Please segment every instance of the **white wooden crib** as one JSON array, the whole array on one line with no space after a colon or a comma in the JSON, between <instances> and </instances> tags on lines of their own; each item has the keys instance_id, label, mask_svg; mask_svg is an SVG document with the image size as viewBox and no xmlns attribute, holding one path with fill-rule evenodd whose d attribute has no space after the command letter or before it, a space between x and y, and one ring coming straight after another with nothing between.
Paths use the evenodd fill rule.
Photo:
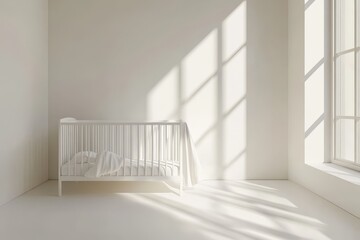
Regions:
<instances>
[{"instance_id":1,"label":"white wooden crib","mask_svg":"<svg viewBox=\"0 0 360 240\"><path fill-rule=\"evenodd\" d=\"M184 152L184 122L119 122L78 120L71 118L65 118L60 120L59 133L59 176L58 195L62 196L62 181L161 181L174 180L179 182L179 192L181 195L183 182L182 159ZM88 153L97 154L108 151L122 159L122 167L116 171L99 177L93 178L86 177L85 174L95 163L90 160Z\"/></svg>"}]
</instances>

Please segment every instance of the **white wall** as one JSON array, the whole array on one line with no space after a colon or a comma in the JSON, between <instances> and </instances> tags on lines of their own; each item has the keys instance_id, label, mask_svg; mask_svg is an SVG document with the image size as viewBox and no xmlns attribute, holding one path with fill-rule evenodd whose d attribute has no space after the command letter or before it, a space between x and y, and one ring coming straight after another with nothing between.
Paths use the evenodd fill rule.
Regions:
<instances>
[{"instance_id":1,"label":"white wall","mask_svg":"<svg viewBox=\"0 0 360 240\"><path fill-rule=\"evenodd\" d=\"M60 118L70 116L80 119L112 119L128 121L175 119L181 118L187 121L196 144L206 178L263 178L282 179L287 178L287 41L287 0L264 1L258 0L200 0L192 1L170 0L126 0L122 1L110 0L101 1L91 0L49 0L49 123L50 151L49 168L50 178L57 178L57 126Z\"/></svg>"},{"instance_id":2,"label":"white wall","mask_svg":"<svg viewBox=\"0 0 360 240\"><path fill-rule=\"evenodd\" d=\"M288 108L289 120L289 179L302 185L360 218L360 193L359 174L354 172L350 173L328 164L323 164L331 159L331 97L331 62L331 46L328 40L331 39L330 16L330 0L310 0L305 2L296 0L289 0L289 75L288 92L289 104ZM339 171L341 174L332 174Z\"/></svg>"},{"instance_id":3,"label":"white wall","mask_svg":"<svg viewBox=\"0 0 360 240\"><path fill-rule=\"evenodd\" d=\"M287 179L287 149L288 145L287 136L287 70L288 66L287 59L288 50L287 31L287 1L277 0L266 1L260 0L252 0L248 2L248 72L247 85L248 89L247 108L247 116L248 142L246 168L246 177L252 179Z\"/></svg>"},{"instance_id":4,"label":"white wall","mask_svg":"<svg viewBox=\"0 0 360 240\"><path fill-rule=\"evenodd\" d=\"M48 64L47 60L48 54L48 5L46 0L0 0L0 110L1 114L0 125L0 205L42 182L48 179L47 147L48 105Z\"/></svg>"}]
</instances>

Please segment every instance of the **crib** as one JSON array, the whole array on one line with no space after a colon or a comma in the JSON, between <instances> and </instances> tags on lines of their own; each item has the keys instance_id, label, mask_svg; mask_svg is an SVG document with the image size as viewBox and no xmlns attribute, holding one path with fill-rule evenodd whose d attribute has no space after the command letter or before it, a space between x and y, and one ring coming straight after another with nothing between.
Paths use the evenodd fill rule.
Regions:
<instances>
[{"instance_id":1,"label":"crib","mask_svg":"<svg viewBox=\"0 0 360 240\"><path fill-rule=\"evenodd\" d=\"M163 181L174 180L179 183L178 186L180 196L183 188L183 182L182 159L187 150L184 151L184 132L186 124L180 121L166 122L122 122L100 121L77 120L73 118L65 118L60 120L59 131L59 150L58 195L62 196L62 182L67 181ZM86 177L86 173L96 164L90 159L95 159L95 155L105 152L108 152L122 159L121 166L116 171L97 177L92 178Z\"/></svg>"}]
</instances>

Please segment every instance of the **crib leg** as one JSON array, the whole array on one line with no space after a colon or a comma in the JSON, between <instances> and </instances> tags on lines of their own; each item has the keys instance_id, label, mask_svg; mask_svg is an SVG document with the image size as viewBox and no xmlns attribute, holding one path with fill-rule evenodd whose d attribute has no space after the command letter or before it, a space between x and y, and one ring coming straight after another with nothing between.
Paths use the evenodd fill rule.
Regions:
<instances>
[{"instance_id":1,"label":"crib leg","mask_svg":"<svg viewBox=\"0 0 360 240\"><path fill-rule=\"evenodd\" d=\"M60 180L58 180L58 196L62 196L62 181Z\"/></svg>"}]
</instances>

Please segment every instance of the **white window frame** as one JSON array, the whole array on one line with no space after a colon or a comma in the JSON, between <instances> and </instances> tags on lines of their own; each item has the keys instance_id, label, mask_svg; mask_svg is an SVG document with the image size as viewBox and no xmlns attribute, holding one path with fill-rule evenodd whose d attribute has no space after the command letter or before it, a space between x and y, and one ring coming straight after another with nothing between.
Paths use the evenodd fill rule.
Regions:
<instances>
[{"instance_id":1,"label":"white window frame","mask_svg":"<svg viewBox=\"0 0 360 240\"><path fill-rule=\"evenodd\" d=\"M355 170L360 171L360 144L357 143L360 139L360 132L358 129L358 124L360 124L360 119L358 105L358 101L360 93L360 89L358 89L358 71L360 74L360 67L357 67L357 55L360 54L360 47L357 47L358 37L358 33L357 29L358 21L358 14L360 18L360 12L357 12L358 5L360 4L360 0L346 0L349 1L354 1L354 47L350 49L347 49L339 53L338 54L336 50L337 44L337 31L336 27L337 19L337 6L336 2L339 0L333 0L332 3L332 67L332 83L333 89L332 94L333 98L332 105L333 105L332 109L333 113L332 114L333 118L332 125L333 137L332 146L333 146L331 162ZM336 59L340 56L352 52L354 53L354 116L339 116L337 113L337 98L340 96L337 96L337 83L342 80L337 81L336 63ZM354 121L354 162L344 159L337 158L337 122L341 119L350 119Z\"/></svg>"}]
</instances>

